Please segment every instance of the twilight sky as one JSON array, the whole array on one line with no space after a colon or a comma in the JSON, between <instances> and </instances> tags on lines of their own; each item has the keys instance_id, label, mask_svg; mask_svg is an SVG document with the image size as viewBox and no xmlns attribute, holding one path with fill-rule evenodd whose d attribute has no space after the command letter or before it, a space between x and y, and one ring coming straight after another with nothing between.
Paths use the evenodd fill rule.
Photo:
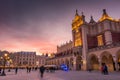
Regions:
<instances>
[{"instance_id":1,"label":"twilight sky","mask_svg":"<svg viewBox=\"0 0 120 80\"><path fill-rule=\"evenodd\" d=\"M80 15L83 11L86 19L89 23L90 16L92 15L94 19L94 20L98 21L102 14L102 9L107 9L107 13L112 17L116 19L119 19L120 17L120 0L0 0L0 50L17 51L35 51L38 53L36 54L43 53L47 53L56 52L56 46L61 44L66 43L66 41L72 40L71 27L72 20L74 19L75 11L77 8Z\"/></svg>"}]
</instances>

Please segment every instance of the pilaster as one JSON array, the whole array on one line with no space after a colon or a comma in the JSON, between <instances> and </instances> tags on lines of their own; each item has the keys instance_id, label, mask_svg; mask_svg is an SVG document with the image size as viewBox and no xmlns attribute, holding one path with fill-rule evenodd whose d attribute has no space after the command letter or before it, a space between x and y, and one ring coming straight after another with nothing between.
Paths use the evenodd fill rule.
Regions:
<instances>
[{"instance_id":1,"label":"pilaster","mask_svg":"<svg viewBox=\"0 0 120 80\"><path fill-rule=\"evenodd\" d=\"M76 70L76 56L73 56L73 70Z\"/></svg>"},{"instance_id":2,"label":"pilaster","mask_svg":"<svg viewBox=\"0 0 120 80\"><path fill-rule=\"evenodd\" d=\"M88 50L87 39L86 26L87 25L83 25L81 26L82 28L82 39L83 43L82 54L82 59L83 63L82 68L83 70L87 70L87 54Z\"/></svg>"},{"instance_id":3,"label":"pilaster","mask_svg":"<svg viewBox=\"0 0 120 80\"><path fill-rule=\"evenodd\" d=\"M119 70L118 67L118 63L117 56L116 55L112 55L113 59L113 66L115 66L115 69L114 70L118 71Z\"/></svg>"},{"instance_id":4,"label":"pilaster","mask_svg":"<svg viewBox=\"0 0 120 80\"><path fill-rule=\"evenodd\" d=\"M101 71L102 61L100 57L98 57L99 64L99 68Z\"/></svg>"}]
</instances>

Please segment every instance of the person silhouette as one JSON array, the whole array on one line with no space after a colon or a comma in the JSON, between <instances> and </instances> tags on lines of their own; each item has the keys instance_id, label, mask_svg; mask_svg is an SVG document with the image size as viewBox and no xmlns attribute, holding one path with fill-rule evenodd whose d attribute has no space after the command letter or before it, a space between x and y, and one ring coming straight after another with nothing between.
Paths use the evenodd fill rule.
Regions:
<instances>
[{"instance_id":1,"label":"person silhouette","mask_svg":"<svg viewBox=\"0 0 120 80\"><path fill-rule=\"evenodd\" d=\"M39 70L41 74L41 78L43 78L44 70L45 72L45 67L42 65L39 69Z\"/></svg>"},{"instance_id":2,"label":"person silhouette","mask_svg":"<svg viewBox=\"0 0 120 80\"><path fill-rule=\"evenodd\" d=\"M18 71L18 67L16 67L15 69L15 73L16 75Z\"/></svg>"}]
</instances>

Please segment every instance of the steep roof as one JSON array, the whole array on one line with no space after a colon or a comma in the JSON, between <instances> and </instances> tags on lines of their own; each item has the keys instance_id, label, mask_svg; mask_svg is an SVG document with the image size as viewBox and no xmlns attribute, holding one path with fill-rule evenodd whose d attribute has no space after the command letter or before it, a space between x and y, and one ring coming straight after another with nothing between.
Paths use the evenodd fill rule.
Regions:
<instances>
[{"instance_id":1,"label":"steep roof","mask_svg":"<svg viewBox=\"0 0 120 80\"><path fill-rule=\"evenodd\" d=\"M107 14L106 9L103 9L103 13L101 18L99 20L100 22L107 19L108 20L114 20Z\"/></svg>"}]
</instances>

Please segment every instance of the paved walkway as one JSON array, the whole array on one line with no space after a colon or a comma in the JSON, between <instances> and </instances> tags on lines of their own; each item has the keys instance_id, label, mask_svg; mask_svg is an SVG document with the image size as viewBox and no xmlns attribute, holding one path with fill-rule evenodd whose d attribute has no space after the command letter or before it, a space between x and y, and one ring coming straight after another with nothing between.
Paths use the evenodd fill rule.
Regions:
<instances>
[{"instance_id":1,"label":"paved walkway","mask_svg":"<svg viewBox=\"0 0 120 80\"><path fill-rule=\"evenodd\" d=\"M40 77L38 71L32 71L29 73L28 74L26 70L23 70L19 69L17 74L16 75L14 70L11 70L11 72L6 71L5 74L6 72L6 76L0 76L0 80L40 80Z\"/></svg>"},{"instance_id":2,"label":"paved walkway","mask_svg":"<svg viewBox=\"0 0 120 80\"><path fill-rule=\"evenodd\" d=\"M99 72L95 71L97 72L93 71L94 72L81 71L67 71L69 72L61 71L57 71L54 73L45 73L43 79L40 78L40 76L39 71L32 71L31 73L27 73L26 70L20 70L19 69L18 74L15 74L14 70L10 71L12 72L7 72L6 70L6 76L0 76L0 80L120 80L120 72L113 72L108 74L110 75L103 75Z\"/></svg>"}]
</instances>

